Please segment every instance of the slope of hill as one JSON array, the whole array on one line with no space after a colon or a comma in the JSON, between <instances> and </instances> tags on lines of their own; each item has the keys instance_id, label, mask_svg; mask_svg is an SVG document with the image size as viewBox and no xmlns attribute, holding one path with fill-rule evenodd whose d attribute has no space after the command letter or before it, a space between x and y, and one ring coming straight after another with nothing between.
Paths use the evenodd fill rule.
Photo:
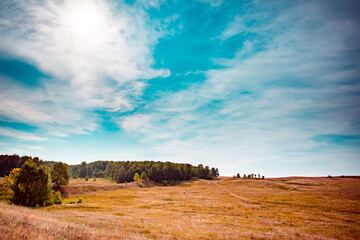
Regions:
<instances>
[{"instance_id":1,"label":"slope of hill","mask_svg":"<svg viewBox=\"0 0 360 240\"><path fill-rule=\"evenodd\" d=\"M52 206L40 209L31 209L0 203L0 239L20 239L28 235L27 239L193 239L360 239L360 177L330 178L295 178L262 179L241 179L223 178L214 181L200 180L189 181L173 186L155 186L151 187L139 186L135 183L118 185L118 190L113 183L108 183L102 180L94 182L76 179L71 181L68 189L71 193L61 206ZM76 191L82 187L86 190L91 184L96 191ZM84 200L82 204L68 204L72 202L77 202L80 197Z\"/></svg>"}]
</instances>

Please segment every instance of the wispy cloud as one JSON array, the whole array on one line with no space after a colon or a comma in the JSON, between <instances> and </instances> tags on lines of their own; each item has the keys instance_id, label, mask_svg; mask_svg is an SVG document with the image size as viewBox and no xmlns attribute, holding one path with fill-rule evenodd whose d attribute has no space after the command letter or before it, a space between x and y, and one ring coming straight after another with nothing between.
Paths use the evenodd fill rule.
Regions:
<instances>
[{"instance_id":1,"label":"wispy cloud","mask_svg":"<svg viewBox=\"0 0 360 240\"><path fill-rule=\"evenodd\" d=\"M195 0L201 2L208 3L213 7L217 7L221 5L222 4L224 0Z\"/></svg>"},{"instance_id":2,"label":"wispy cloud","mask_svg":"<svg viewBox=\"0 0 360 240\"><path fill-rule=\"evenodd\" d=\"M44 148L41 146L37 146L29 145L25 145L26 148L37 150L41 150Z\"/></svg>"},{"instance_id":3,"label":"wispy cloud","mask_svg":"<svg viewBox=\"0 0 360 240\"><path fill-rule=\"evenodd\" d=\"M62 128L89 131L94 130L96 118L91 115L91 110L102 109L109 111L127 111L133 109L136 104L134 100L141 94L145 85L142 81L150 78L169 75L169 71L165 69L153 69L151 65L153 61L152 56L152 48L162 33L156 30L155 26L149 25L150 19L140 5L129 6L123 3L99 1L76 1L50 2L46 1L32 2L14 1L10 4L6 3L1 13L0 45L1 51L14 58L19 58L29 62L48 75L48 79L42 80L42 87L32 92L20 85L2 88L0 114L14 120L33 124L52 123L63 125ZM3 82L3 86L12 79Z\"/></svg>"},{"instance_id":4,"label":"wispy cloud","mask_svg":"<svg viewBox=\"0 0 360 240\"><path fill-rule=\"evenodd\" d=\"M114 159L132 157L141 160L147 158L206 164L220 167L223 174L233 174L234 169L272 169L272 175L280 174L285 163L296 168L304 164L311 170L311 162L322 164L328 159L328 166L339 167L336 158L346 159L347 170L358 166L357 160L360 153L354 141L350 144L336 144L332 141L317 141L324 136L346 136L357 140L360 133L360 112L359 51L360 33L358 29L360 20L356 10L360 8L357 1L332 1L325 4L314 1L202 1L181 5L175 2L153 1L136 1L130 4L113 1L62 1L58 2L38 1L30 3L16 0L0 10L0 51L4 58L24 61L38 69L43 75L33 87L7 76L0 76L0 121L23 122L35 127L35 132L45 134L40 136L7 128L0 128L1 135L24 141L41 141L44 137L69 142L40 149L33 149L35 153L52 148L48 156L56 158L60 156L79 159L83 153L78 153L73 145L87 148L88 157L108 157ZM37 147L36 142L27 145Z\"/></svg>"},{"instance_id":5,"label":"wispy cloud","mask_svg":"<svg viewBox=\"0 0 360 240\"><path fill-rule=\"evenodd\" d=\"M25 132L12 129L8 128L0 128L0 135L3 136L11 137L26 141L48 141L48 139L43 137L40 137L30 133Z\"/></svg>"},{"instance_id":6,"label":"wispy cloud","mask_svg":"<svg viewBox=\"0 0 360 240\"><path fill-rule=\"evenodd\" d=\"M233 59L215 59L216 63L221 65L225 68L205 72L206 82L197 83L184 90L170 94L164 93L159 100L149 104L149 108L157 111L149 113L153 124L148 127L144 139L149 143L153 142L157 151L163 158L178 160L178 156L193 162L201 160L220 164L226 172L231 172L235 165L240 168L251 162L273 161L275 162L288 161L292 162L314 160L323 153L320 149L331 149L334 155L351 159L352 153L344 151L344 146L333 147L323 143L312 141L314 136L324 134L360 134L359 122L360 82L354 82L360 72L360 66L354 63L354 58L359 59L352 53L359 50L360 34L347 30L355 29L359 22L356 16L346 16L347 8L342 6L344 15L338 15L336 6L324 7L315 2L311 2L304 4L285 4L279 8L272 18L268 4L255 3L253 8L257 8L256 14L250 9L248 14L236 16L219 37L224 41L240 32L254 36L254 40L244 39L243 45ZM244 27L246 22L253 22L256 20L252 27ZM157 142L166 137L168 141ZM189 120L181 116L192 116Z\"/></svg>"}]
</instances>

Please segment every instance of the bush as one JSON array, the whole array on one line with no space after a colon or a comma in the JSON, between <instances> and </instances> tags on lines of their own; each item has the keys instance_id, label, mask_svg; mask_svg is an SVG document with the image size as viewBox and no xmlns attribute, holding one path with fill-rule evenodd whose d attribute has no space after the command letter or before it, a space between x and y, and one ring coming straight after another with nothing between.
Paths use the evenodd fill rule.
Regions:
<instances>
[{"instance_id":1,"label":"bush","mask_svg":"<svg viewBox=\"0 0 360 240\"><path fill-rule=\"evenodd\" d=\"M88 175L87 177L86 175L85 181L88 181L89 179Z\"/></svg>"},{"instance_id":2,"label":"bush","mask_svg":"<svg viewBox=\"0 0 360 240\"><path fill-rule=\"evenodd\" d=\"M96 180L96 178L93 178L94 183Z\"/></svg>"},{"instance_id":3,"label":"bush","mask_svg":"<svg viewBox=\"0 0 360 240\"><path fill-rule=\"evenodd\" d=\"M77 202L77 203L81 204L83 202L83 198L81 196Z\"/></svg>"},{"instance_id":4,"label":"bush","mask_svg":"<svg viewBox=\"0 0 360 240\"><path fill-rule=\"evenodd\" d=\"M62 204L63 200L61 196L61 193L58 191L56 191L53 195L52 199L52 203L55 204Z\"/></svg>"}]
</instances>

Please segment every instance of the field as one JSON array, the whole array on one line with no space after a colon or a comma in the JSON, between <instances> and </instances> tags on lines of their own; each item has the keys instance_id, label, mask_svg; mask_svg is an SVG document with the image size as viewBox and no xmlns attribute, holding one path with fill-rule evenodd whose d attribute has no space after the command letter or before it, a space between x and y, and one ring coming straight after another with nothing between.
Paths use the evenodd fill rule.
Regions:
<instances>
[{"instance_id":1,"label":"field","mask_svg":"<svg viewBox=\"0 0 360 240\"><path fill-rule=\"evenodd\" d=\"M307 178L290 177L274 179L244 179L222 178L215 180L193 180L173 186L158 186L149 182L122 184L116 184L101 179L85 181L81 179L72 179L66 189L68 196L62 205L56 205L44 208L33 209L10 205L4 202L0 202L0 239L360 239L360 177ZM82 197L82 203L76 203Z\"/></svg>"}]
</instances>

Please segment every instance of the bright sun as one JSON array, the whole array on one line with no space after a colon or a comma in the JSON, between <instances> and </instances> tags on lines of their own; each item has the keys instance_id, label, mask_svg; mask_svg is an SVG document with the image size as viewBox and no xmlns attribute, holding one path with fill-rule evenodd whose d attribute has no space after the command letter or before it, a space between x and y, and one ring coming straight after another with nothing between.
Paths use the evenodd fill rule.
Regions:
<instances>
[{"instance_id":1,"label":"bright sun","mask_svg":"<svg viewBox=\"0 0 360 240\"><path fill-rule=\"evenodd\" d=\"M80 9L75 12L74 11L73 20L73 27L74 31L75 31L82 35L88 36L92 35L97 32L98 24L98 19L97 13L93 11L88 11L92 9Z\"/></svg>"},{"instance_id":2,"label":"bright sun","mask_svg":"<svg viewBox=\"0 0 360 240\"><path fill-rule=\"evenodd\" d=\"M92 37L98 33L99 29L99 21L100 16L96 5L84 2L79 4L74 4L67 10L63 20L66 25L74 36L87 38Z\"/></svg>"}]
</instances>

